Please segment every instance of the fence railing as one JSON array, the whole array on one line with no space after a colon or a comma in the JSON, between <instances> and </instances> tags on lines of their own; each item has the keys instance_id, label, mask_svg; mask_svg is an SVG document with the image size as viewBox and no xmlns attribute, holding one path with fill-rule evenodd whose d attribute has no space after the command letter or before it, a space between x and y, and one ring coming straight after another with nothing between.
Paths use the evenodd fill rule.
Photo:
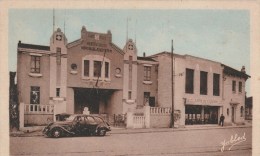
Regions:
<instances>
[{"instance_id":1,"label":"fence railing","mask_svg":"<svg viewBox=\"0 0 260 156\"><path fill-rule=\"evenodd\" d=\"M24 104L24 113L27 114L41 113L44 114L53 114L54 112L54 105L48 104L50 105L38 104Z\"/></svg>"},{"instance_id":2,"label":"fence railing","mask_svg":"<svg viewBox=\"0 0 260 156\"><path fill-rule=\"evenodd\" d=\"M134 115L133 118L133 128L145 128L145 116Z\"/></svg>"},{"instance_id":3,"label":"fence railing","mask_svg":"<svg viewBox=\"0 0 260 156\"><path fill-rule=\"evenodd\" d=\"M171 108L169 107L150 107L150 114L153 115L157 114L160 115L164 115L171 114Z\"/></svg>"}]
</instances>

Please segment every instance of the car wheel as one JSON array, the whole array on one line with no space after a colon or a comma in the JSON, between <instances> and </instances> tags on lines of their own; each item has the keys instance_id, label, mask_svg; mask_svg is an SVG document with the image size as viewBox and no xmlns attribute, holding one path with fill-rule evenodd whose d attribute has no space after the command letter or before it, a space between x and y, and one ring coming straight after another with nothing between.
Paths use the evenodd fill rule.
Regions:
<instances>
[{"instance_id":1,"label":"car wheel","mask_svg":"<svg viewBox=\"0 0 260 156\"><path fill-rule=\"evenodd\" d=\"M54 128L56 129L52 130L52 137L57 138L61 137L62 131L58 128Z\"/></svg>"},{"instance_id":2,"label":"car wheel","mask_svg":"<svg viewBox=\"0 0 260 156\"><path fill-rule=\"evenodd\" d=\"M98 132L98 135L101 136L105 136L106 134L106 130L102 129L101 128Z\"/></svg>"}]
</instances>

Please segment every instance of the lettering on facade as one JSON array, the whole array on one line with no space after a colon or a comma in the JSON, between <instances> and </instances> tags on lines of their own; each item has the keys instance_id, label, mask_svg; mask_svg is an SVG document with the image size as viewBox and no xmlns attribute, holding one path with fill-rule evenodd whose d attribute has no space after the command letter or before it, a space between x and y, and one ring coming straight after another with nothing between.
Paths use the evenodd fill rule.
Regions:
<instances>
[{"instance_id":1,"label":"lettering on facade","mask_svg":"<svg viewBox=\"0 0 260 156\"><path fill-rule=\"evenodd\" d=\"M186 103L189 104L219 104L219 101L212 99L186 99Z\"/></svg>"},{"instance_id":2,"label":"lettering on facade","mask_svg":"<svg viewBox=\"0 0 260 156\"><path fill-rule=\"evenodd\" d=\"M105 35L95 34L91 33L87 35L89 36L87 37L92 38L96 40L106 40L106 36ZM97 36L98 36L98 37L97 38Z\"/></svg>"},{"instance_id":3,"label":"lettering on facade","mask_svg":"<svg viewBox=\"0 0 260 156\"><path fill-rule=\"evenodd\" d=\"M107 49L107 44L94 42L88 42L87 41L86 46L82 46L81 49L84 50L96 51L101 52L112 52L112 50L108 48Z\"/></svg>"},{"instance_id":4,"label":"lettering on facade","mask_svg":"<svg viewBox=\"0 0 260 156\"><path fill-rule=\"evenodd\" d=\"M90 46L104 47L107 47L107 44L105 44L94 42L87 42L87 45Z\"/></svg>"},{"instance_id":5,"label":"lettering on facade","mask_svg":"<svg viewBox=\"0 0 260 156\"><path fill-rule=\"evenodd\" d=\"M82 46L81 49L84 50L96 51L101 52L112 52L112 50L107 48L96 47Z\"/></svg>"}]
</instances>

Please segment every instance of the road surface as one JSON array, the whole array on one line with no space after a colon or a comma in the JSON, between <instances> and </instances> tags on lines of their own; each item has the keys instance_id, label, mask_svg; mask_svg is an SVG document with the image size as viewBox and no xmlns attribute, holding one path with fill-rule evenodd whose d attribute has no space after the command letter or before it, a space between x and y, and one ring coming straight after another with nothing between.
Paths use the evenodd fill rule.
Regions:
<instances>
[{"instance_id":1,"label":"road surface","mask_svg":"<svg viewBox=\"0 0 260 156\"><path fill-rule=\"evenodd\" d=\"M226 129L197 130L161 132L140 133L120 134L108 134L104 137L70 137L54 139L55 138L47 138L42 136L34 137L10 137L10 155L44 155L81 156L110 156L114 155L121 156L136 156L134 155L142 156L151 155L155 156L160 155L169 156L167 155L185 156L190 155L194 156L231 155L252 156L252 128L233 128ZM226 144L222 153L221 148L223 149L223 145L224 139Z\"/></svg>"}]
</instances>

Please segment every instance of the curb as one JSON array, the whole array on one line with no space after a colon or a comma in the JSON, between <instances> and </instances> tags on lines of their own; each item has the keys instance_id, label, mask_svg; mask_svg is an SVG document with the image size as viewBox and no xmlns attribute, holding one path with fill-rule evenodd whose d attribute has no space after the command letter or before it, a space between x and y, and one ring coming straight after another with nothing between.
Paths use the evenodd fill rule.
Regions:
<instances>
[{"instance_id":1,"label":"curb","mask_svg":"<svg viewBox=\"0 0 260 156\"><path fill-rule=\"evenodd\" d=\"M107 133L110 134L129 134L146 133L152 133L169 132L186 131L200 130L204 130L221 129L239 128L249 128L253 126L249 125L244 125L242 126L226 126L222 127L218 126L214 126L210 127L211 126L203 127L193 127L175 128L158 128L140 129L129 129L123 128L119 129L115 129ZM44 136L41 131L41 130L37 131L32 131L28 133L20 131L14 132L10 132L10 137L31 137Z\"/></svg>"}]
</instances>

